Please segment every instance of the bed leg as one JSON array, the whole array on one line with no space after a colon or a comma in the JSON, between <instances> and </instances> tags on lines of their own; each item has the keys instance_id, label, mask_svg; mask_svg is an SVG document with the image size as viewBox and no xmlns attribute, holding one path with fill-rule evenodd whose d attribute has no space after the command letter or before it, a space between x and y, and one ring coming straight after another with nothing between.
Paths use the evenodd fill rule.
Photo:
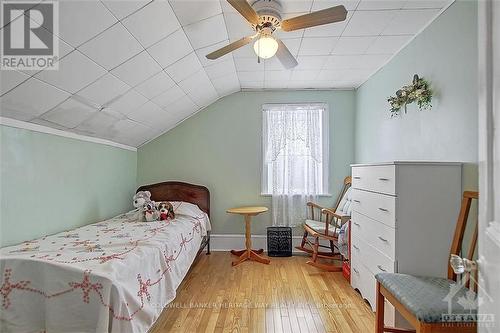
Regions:
<instances>
[{"instance_id":1,"label":"bed leg","mask_svg":"<svg viewBox=\"0 0 500 333\"><path fill-rule=\"evenodd\" d=\"M206 255L210 255L211 254L210 249L210 232L207 232L207 251Z\"/></svg>"}]
</instances>

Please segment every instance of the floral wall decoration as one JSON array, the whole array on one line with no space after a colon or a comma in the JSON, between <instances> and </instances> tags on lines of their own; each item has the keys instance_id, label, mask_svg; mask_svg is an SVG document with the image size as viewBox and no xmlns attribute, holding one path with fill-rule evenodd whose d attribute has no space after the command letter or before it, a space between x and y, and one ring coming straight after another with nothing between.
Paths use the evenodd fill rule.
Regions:
<instances>
[{"instance_id":1,"label":"floral wall decoration","mask_svg":"<svg viewBox=\"0 0 500 333\"><path fill-rule=\"evenodd\" d=\"M404 112L407 113L407 105L416 102L420 110L428 109L432 107L431 103L432 97L432 92L430 88L430 84L424 79L415 74L413 78L412 84L404 86L396 92L396 96L392 96L387 99L390 105L391 118L401 114L401 109L404 108Z\"/></svg>"}]
</instances>

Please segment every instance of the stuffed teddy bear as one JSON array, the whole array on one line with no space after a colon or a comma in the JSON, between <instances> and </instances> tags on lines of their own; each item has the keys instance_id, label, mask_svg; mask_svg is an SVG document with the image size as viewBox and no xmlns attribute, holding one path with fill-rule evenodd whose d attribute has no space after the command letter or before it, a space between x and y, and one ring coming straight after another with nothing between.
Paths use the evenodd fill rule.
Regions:
<instances>
[{"instance_id":1,"label":"stuffed teddy bear","mask_svg":"<svg viewBox=\"0 0 500 333\"><path fill-rule=\"evenodd\" d=\"M158 220L159 216L156 206L155 202L153 201L149 201L144 204L143 209L144 214L144 218L146 222L150 222Z\"/></svg>"},{"instance_id":2,"label":"stuffed teddy bear","mask_svg":"<svg viewBox=\"0 0 500 333\"><path fill-rule=\"evenodd\" d=\"M136 214L134 218L135 219L139 221L144 222L145 220L144 207L146 203L151 202L151 193L148 191L138 191L133 197L133 205L136 209Z\"/></svg>"},{"instance_id":3,"label":"stuffed teddy bear","mask_svg":"<svg viewBox=\"0 0 500 333\"><path fill-rule=\"evenodd\" d=\"M169 219L167 218L175 219L175 215L173 207L171 203L169 202L160 202L159 204L158 202L159 220L162 221Z\"/></svg>"}]
</instances>

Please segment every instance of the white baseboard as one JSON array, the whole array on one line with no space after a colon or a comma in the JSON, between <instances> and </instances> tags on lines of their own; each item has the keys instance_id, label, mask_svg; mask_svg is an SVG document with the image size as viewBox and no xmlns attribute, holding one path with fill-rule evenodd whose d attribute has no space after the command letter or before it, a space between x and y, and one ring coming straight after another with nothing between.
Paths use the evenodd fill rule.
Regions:
<instances>
[{"instance_id":1,"label":"white baseboard","mask_svg":"<svg viewBox=\"0 0 500 333\"><path fill-rule=\"evenodd\" d=\"M210 234L210 243L211 251L228 251L234 249L243 249L245 246L245 234ZM264 249L264 251L267 251L267 235L252 235L252 248L257 249ZM295 246L301 245L300 244L302 236L292 236L292 252L302 252L295 249Z\"/></svg>"}]
</instances>

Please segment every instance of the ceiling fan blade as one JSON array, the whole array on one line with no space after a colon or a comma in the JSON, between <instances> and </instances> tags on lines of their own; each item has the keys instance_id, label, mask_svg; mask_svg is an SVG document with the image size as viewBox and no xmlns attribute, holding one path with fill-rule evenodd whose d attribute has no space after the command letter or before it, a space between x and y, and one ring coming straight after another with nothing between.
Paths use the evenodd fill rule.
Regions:
<instances>
[{"instance_id":1,"label":"ceiling fan blade","mask_svg":"<svg viewBox=\"0 0 500 333\"><path fill-rule=\"evenodd\" d=\"M246 45L252 41L255 37L255 35L251 36L248 36L240 39L221 48L206 55L206 58L209 59L214 60L237 49Z\"/></svg>"},{"instance_id":2,"label":"ceiling fan blade","mask_svg":"<svg viewBox=\"0 0 500 333\"><path fill-rule=\"evenodd\" d=\"M282 64L286 69L290 69L293 68L298 65L298 63L294 56L291 53L287 47L280 39L276 39L278 43L278 49L276 53L276 56Z\"/></svg>"},{"instance_id":3,"label":"ceiling fan blade","mask_svg":"<svg viewBox=\"0 0 500 333\"><path fill-rule=\"evenodd\" d=\"M246 0L227 0L229 4L233 7L248 21L253 24L257 25L259 22L259 16Z\"/></svg>"},{"instance_id":4,"label":"ceiling fan blade","mask_svg":"<svg viewBox=\"0 0 500 333\"><path fill-rule=\"evenodd\" d=\"M347 15L347 11L343 5L337 6L318 11L288 19L281 22L281 26L282 30L286 31L290 31L322 25L332 23L343 21L345 20Z\"/></svg>"}]
</instances>

